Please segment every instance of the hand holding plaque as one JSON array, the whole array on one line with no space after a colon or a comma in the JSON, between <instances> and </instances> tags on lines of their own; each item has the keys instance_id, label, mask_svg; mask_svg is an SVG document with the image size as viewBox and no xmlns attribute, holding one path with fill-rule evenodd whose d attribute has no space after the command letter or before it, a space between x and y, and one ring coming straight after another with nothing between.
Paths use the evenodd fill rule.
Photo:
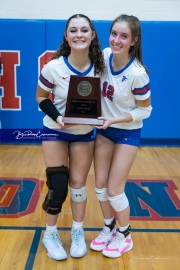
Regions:
<instances>
[{"instance_id":1,"label":"hand holding plaque","mask_svg":"<svg viewBox=\"0 0 180 270\"><path fill-rule=\"evenodd\" d=\"M70 78L69 88L68 93L65 114L63 121L66 124L73 124L96 125L103 125L103 120L97 119L101 114L101 97L100 82L100 78L96 77L77 76L73 75Z\"/></svg>"}]
</instances>

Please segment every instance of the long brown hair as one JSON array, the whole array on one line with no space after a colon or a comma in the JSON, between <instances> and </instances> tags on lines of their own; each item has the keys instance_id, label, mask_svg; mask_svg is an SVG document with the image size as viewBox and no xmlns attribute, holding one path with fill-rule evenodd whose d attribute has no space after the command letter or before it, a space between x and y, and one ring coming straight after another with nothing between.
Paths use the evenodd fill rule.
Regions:
<instances>
[{"instance_id":1,"label":"long brown hair","mask_svg":"<svg viewBox=\"0 0 180 270\"><path fill-rule=\"evenodd\" d=\"M120 22L124 22L128 23L130 30L131 30L132 38L135 42L135 44L134 45L130 47L129 54L132 56L130 57L135 57L144 68L145 68L146 72L148 72L148 70L144 64L143 65L142 54L142 30L141 25L139 20L136 16L123 14L119 16L112 22L110 29L110 33L112 30L112 28L115 23ZM137 41L136 39L137 37Z\"/></svg>"},{"instance_id":2,"label":"long brown hair","mask_svg":"<svg viewBox=\"0 0 180 270\"><path fill-rule=\"evenodd\" d=\"M90 59L93 63L94 64L95 74L99 74L101 76L104 74L105 70L105 65L102 51L100 42L95 28L93 23L91 21L86 15L80 14L75 14L68 19L65 26L65 34L67 31L67 29L71 20L75 18L85 18L88 22L91 29L91 30L95 32L95 36L93 40L91 42L89 49L89 55ZM64 35L63 40L63 42L53 56L52 59L56 59L60 57L61 56L67 56L70 54L71 50L71 49Z\"/></svg>"}]
</instances>

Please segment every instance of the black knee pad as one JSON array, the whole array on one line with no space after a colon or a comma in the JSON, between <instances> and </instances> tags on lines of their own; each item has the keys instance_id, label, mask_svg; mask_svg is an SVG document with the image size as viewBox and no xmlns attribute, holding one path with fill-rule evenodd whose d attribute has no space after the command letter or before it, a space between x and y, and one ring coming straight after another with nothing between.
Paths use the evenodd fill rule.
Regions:
<instances>
[{"instance_id":1,"label":"black knee pad","mask_svg":"<svg viewBox=\"0 0 180 270\"><path fill-rule=\"evenodd\" d=\"M46 170L46 175L47 179L46 183L49 189L44 202L42 206L45 211L50 214L55 215L61 212L63 202L64 202L67 196L68 192L68 186L69 172L68 167L62 166L58 166L60 167L48 167Z\"/></svg>"}]
</instances>

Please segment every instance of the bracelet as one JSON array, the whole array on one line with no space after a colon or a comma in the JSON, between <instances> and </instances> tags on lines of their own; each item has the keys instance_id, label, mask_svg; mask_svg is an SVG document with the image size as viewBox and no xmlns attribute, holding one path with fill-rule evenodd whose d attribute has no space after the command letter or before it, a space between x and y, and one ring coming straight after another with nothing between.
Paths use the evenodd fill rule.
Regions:
<instances>
[{"instance_id":1,"label":"bracelet","mask_svg":"<svg viewBox=\"0 0 180 270\"><path fill-rule=\"evenodd\" d=\"M39 108L46 114L50 117L56 122L56 120L58 116L62 116L58 111L52 102L49 98L42 100L39 104Z\"/></svg>"}]
</instances>

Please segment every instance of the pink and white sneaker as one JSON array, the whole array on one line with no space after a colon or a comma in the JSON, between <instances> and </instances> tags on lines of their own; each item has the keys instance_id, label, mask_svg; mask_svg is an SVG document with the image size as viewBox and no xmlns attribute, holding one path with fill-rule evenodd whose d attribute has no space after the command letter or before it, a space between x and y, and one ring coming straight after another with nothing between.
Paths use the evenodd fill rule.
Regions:
<instances>
[{"instance_id":1,"label":"pink and white sneaker","mask_svg":"<svg viewBox=\"0 0 180 270\"><path fill-rule=\"evenodd\" d=\"M126 252L127 252L133 248L133 241L130 233L126 236L118 230L117 229L116 236L112 238L111 242L106 246L105 247L102 252L103 255L111 258L115 258L119 257Z\"/></svg>"},{"instance_id":2,"label":"pink and white sneaker","mask_svg":"<svg viewBox=\"0 0 180 270\"><path fill-rule=\"evenodd\" d=\"M115 219L114 219L111 225L105 225L99 235L93 240L92 241L90 245L90 248L96 251L102 251L106 246L112 239L112 238L116 236L116 228L114 227L116 222Z\"/></svg>"}]
</instances>

